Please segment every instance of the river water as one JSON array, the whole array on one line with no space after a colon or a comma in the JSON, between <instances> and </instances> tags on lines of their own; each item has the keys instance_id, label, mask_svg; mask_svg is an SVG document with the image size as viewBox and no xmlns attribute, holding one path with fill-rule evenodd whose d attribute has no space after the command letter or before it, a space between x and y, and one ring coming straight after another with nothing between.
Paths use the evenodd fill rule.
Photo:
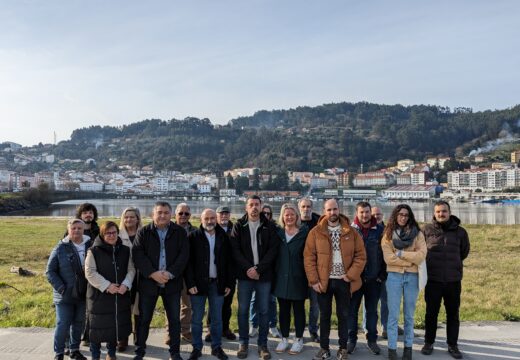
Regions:
<instances>
[{"instance_id":1,"label":"river water","mask_svg":"<svg viewBox=\"0 0 520 360\"><path fill-rule=\"evenodd\" d=\"M90 200L71 200L52 204L49 208L30 211L23 214L29 216L57 216L70 217L74 215L76 206L83 202L91 202L97 207L100 217L119 217L123 209L129 206L135 206L139 208L144 216L150 216L155 200L143 199L132 200L128 199L92 199ZM458 216L464 224L520 224L520 205L456 203L451 203L452 214ZM220 204L230 207L233 217L240 217L244 212L244 202L240 201L223 202L199 200L195 201L188 201L194 216L198 216L206 207L216 209ZM431 202L408 202L414 213L418 222L429 222L432 217L432 210L433 206ZM381 207L386 219L398 202L385 202L381 203L373 202L372 205ZM340 203L343 213L352 219L356 202L345 201ZM279 212L282 202L271 203L274 209L276 220ZM315 212L321 212L322 202L315 202L314 206ZM170 202L173 208L180 201L176 200Z\"/></svg>"}]
</instances>

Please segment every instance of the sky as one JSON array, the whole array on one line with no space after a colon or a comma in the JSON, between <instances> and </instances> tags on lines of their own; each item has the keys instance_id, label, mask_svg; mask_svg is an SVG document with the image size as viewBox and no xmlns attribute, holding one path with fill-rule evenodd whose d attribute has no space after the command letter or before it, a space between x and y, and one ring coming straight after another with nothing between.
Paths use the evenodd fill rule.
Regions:
<instances>
[{"instance_id":1,"label":"sky","mask_svg":"<svg viewBox=\"0 0 520 360\"><path fill-rule=\"evenodd\" d=\"M53 0L39 1L5 0L0 8L0 142L11 141L27 146L41 143L53 143L55 132L58 141L69 139L73 130L94 125L118 126L148 119L182 119L189 116L208 118L214 123L223 124L236 117L251 115L260 110L285 109L329 103L366 101L383 104L428 104L455 107L472 107L474 111L503 109L520 104L520 1L412 1L355 1L341 0L313 1L227 0L187 1L165 0L147 1L127 0L101 1Z\"/></svg>"}]
</instances>

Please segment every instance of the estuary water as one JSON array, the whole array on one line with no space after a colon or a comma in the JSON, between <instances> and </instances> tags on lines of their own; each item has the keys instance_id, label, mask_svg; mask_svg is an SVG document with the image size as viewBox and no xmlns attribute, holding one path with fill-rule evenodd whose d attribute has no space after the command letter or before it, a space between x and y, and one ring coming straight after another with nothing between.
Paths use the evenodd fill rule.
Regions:
<instances>
[{"instance_id":1,"label":"estuary water","mask_svg":"<svg viewBox=\"0 0 520 360\"><path fill-rule=\"evenodd\" d=\"M149 216L156 200L148 199L87 199L83 200L71 200L52 204L49 208L29 211L22 214L28 216L51 216L70 217L74 215L77 205L84 202L91 202L97 207L100 217L119 217L123 209L129 206L134 206L139 208L144 216ZM452 214L460 218L463 224L520 224L520 205L512 205L473 203L454 203L450 203L452 210ZM204 201L200 200L188 201L193 216L198 217L204 208L216 208L220 205L228 206L232 213L232 217L241 217L244 213L244 202L238 200L234 201L220 202L213 200ZM421 222L429 222L432 217L433 202L407 202L411 207L417 220ZM381 207L386 219L390 214L392 210L399 202L372 202L371 205ZM343 213L352 219L357 202L343 201L340 205ZM270 202L275 214L275 219L277 219L282 202ZM315 212L321 213L322 202L314 202ZM179 200L170 200L170 204L175 207Z\"/></svg>"}]
</instances>

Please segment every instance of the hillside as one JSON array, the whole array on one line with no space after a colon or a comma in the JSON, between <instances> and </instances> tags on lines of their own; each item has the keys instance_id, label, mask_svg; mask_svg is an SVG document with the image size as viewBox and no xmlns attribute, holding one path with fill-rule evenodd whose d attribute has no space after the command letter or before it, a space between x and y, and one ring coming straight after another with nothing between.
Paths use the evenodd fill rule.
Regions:
<instances>
[{"instance_id":1,"label":"hillside","mask_svg":"<svg viewBox=\"0 0 520 360\"><path fill-rule=\"evenodd\" d=\"M233 167L255 166L274 171L281 169L317 171L327 167L338 166L356 171L362 163L365 169L376 168L393 163L400 158L421 160L430 155L466 155L472 150L485 145L487 141L502 137L515 138L520 132L520 105L509 109L479 112L474 112L466 108L451 109L443 107L424 105L409 106L362 103L340 103L311 107L300 107L288 110L259 111L252 116L234 119L224 126L213 125L208 119L188 118L181 120L174 119L166 121L156 119L146 120L121 127L97 126L75 130L69 141L62 141L51 150L58 159L95 159L97 169L111 169L124 164L139 166L152 165L156 169L191 171L200 169L223 170Z\"/></svg>"}]
</instances>

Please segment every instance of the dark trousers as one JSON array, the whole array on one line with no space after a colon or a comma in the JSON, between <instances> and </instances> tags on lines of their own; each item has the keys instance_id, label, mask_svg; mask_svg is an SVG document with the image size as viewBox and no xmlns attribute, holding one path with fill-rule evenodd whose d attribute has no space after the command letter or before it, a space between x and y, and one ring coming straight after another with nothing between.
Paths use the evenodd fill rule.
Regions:
<instances>
[{"instance_id":1,"label":"dark trousers","mask_svg":"<svg viewBox=\"0 0 520 360\"><path fill-rule=\"evenodd\" d=\"M425 320L425 342L432 344L435 342L439 311L442 299L444 302L444 306L446 311L447 323L447 341L448 345L457 345L459 333L459 328L460 324L459 315L461 288L461 281L444 283L428 281L425 290L426 311Z\"/></svg>"},{"instance_id":2,"label":"dark trousers","mask_svg":"<svg viewBox=\"0 0 520 360\"><path fill-rule=\"evenodd\" d=\"M364 302L366 317L367 340L373 342L377 341L377 322L378 320L377 307L380 297L382 283L374 279L374 280L363 281L362 287L352 294L352 298L350 303L349 316L349 342L355 343L357 342L358 324L358 314L362 299L364 298Z\"/></svg>"},{"instance_id":3,"label":"dark trousers","mask_svg":"<svg viewBox=\"0 0 520 360\"><path fill-rule=\"evenodd\" d=\"M291 307L294 313L294 322L295 326L296 338L302 338L305 327L305 300L292 300L280 298L277 298L279 306L279 320L282 337L287 338L289 337L290 330L291 316Z\"/></svg>"},{"instance_id":4,"label":"dark trousers","mask_svg":"<svg viewBox=\"0 0 520 360\"><path fill-rule=\"evenodd\" d=\"M321 329L320 334L320 348L328 350L329 348L329 340L331 325L332 302L333 296L336 303L336 313L338 321L339 344L342 349L347 348L348 330L348 319L351 295L350 292L350 284L341 279L330 279L328 285L326 293L318 293L318 300L320 311L320 325Z\"/></svg>"},{"instance_id":5,"label":"dark trousers","mask_svg":"<svg viewBox=\"0 0 520 360\"><path fill-rule=\"evenodd\" d=\"M168 333L170 338L169 353L174 354L180 352L180 293L175 293L166 295L163 288L158 295L151 295L140 293L139 302L139 321L137 325L136 339L137 338L135 353L140 356L144 356L146 348L146 342L149 335L150 324L152 320L156 304L159 297L159 295L162 299L168 322Z\"/></svg>"},{"instance_id":6,"label":"dark trousers","mask_svg":"<svg viewBox=\"0 0 520 360\"><path fill-rule=\"evenodd\" d=\"M222 309L222 326L223 332L227 332L229 329L230 319L232 315L232 305L236 287L236 283L231 287L230 292L227 296L224 297L224 301ZM210 317L208 314L206 317L206 325L210 330L211 320L210 322Z\"/></svg>"}]
</instances>

